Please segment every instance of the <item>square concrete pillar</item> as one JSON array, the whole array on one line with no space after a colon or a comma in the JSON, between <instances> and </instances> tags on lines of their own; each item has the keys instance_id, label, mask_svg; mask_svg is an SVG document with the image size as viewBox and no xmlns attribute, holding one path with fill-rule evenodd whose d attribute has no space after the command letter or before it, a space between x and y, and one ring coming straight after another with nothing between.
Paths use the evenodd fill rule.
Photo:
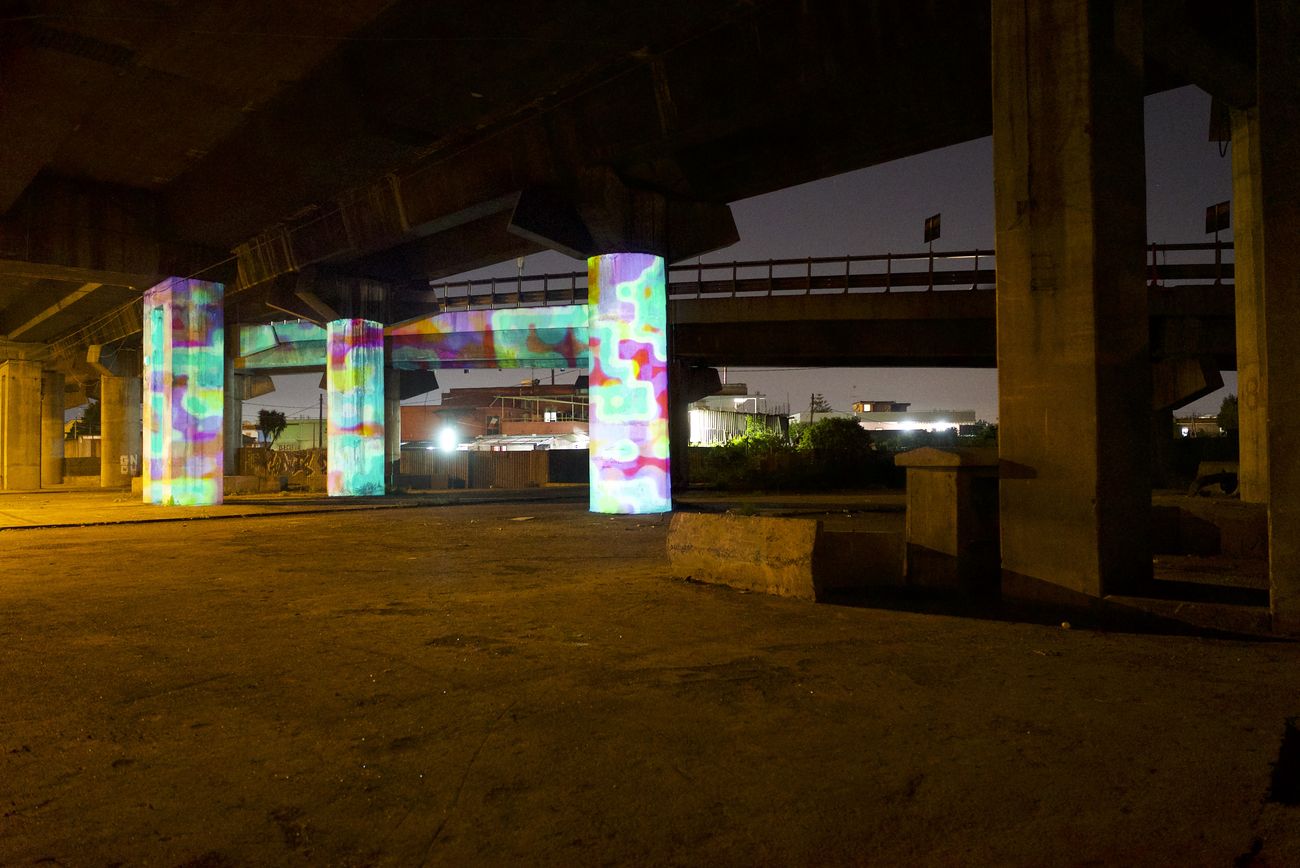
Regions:
<instances>
[{"instance_id":1,"label":"square concrete pillar","mask_svg":"<svg viewBox=\"0 0 1300 868\"><path fill-rule=\"evenodd\" d=\"M995 593L999 586L998 491L998 449L986 447L931 448L926 446L896 455L895 464L907 468L904 577L908 587L960 592L980 595Z\"/></svg>"},{"instance_id":2,"label":"square concrete pillar","mask_svg":"<svg viewBox=\"0 0 1300 868\"><path fill-rule=\"evenodd\" d=\"M385 445L385 479L390 486L395 486L401 455L401 371L387 366L384 372L384 423Z\"/></svg>"},{"instance_id":3,"label":"square concrete pillar","mask_svg":"<svg viewBox=\"0 0 1300 868\"><path fill-rule=\"evenodd\" d=\"M63 480L64 448L64 374L46 371L42 375L41 442L41 486L60 485Z\"/></svg>"},{"instance_id":4,"label":"square concrete pillar","mask_svg":"<svg viewBox=\"0 0 1300 868\"><path fill-rule=\"evenodd\" d=\"M144 502L165 505L220 505L224 496L223 418L225 361L224 344L224 288L223 284L183 278L170 278L144 293L144 369L148 386L144 433L145 451L142 485Z\"/></svg>"},{"instance_id":5,"label":"square concrete pillar","mask_svg":"<svg viewBox=\"0 0 1300 868\"><path fill-rule=\"evenodd\" d=\"M1000 524L1004 594L1076 601L1138 586L1150 577L1150 422L1151 380L1143 250L1145 235L1142 0L993 0L993 94L1000 453L1001 457Z\"/></svg>"},{"instance_id":6,"label":"square concrete pillar","mask_svg":"<svg viewBox=\"0 0 1300 868\"><path fill-rule=\"evenodd\" d=\"M235 362L240 352L238 337L240 332L237 327L227 327L223 336L224 345L223 386L223 474L238 475L240 471L238 456L243 443L242 426L242 409L243 397L240 379L236 373Z\"/></svg>"},{"instance_id":7,"label":"square concrete pillar","mask_svg":"<svg viewBox=\"0 0 1300 868\"><path fill-rule=\"evenodd\" d=\"M101 435L100 480L101 487L112 488L130 486L132 477L141 471L143 448L142 398L142 380L136 376L100 376Z\"/></svg>"},{"instance_id":8,"label":"square concrete pillar","mask_svg":"<svg viewBox=\"0 0 1300 868\"><path fill-rule=\"evenodd\" d=\"M669 449L669 395L667 345L667 298L664 260L658 256L640 253L617 253L588 258L589 356L590 511L600 513L645 514L672 510Z\"/></svg>"},{"instance_id":9,"label":"square concrete pillar","mask_svg":"<svg viewBox=\"0 0 1300 868\"><path fill-rule=\"evenodd\" d=\"M1300 192L1300 108L1300 9L1285 0L1261 0L1257 4L1257 102L1253 108L1234 112L1232 132L1237 360L1239 389L1240 451L1239 475L1241 499L1268 505L1271 603L1274 629L1300 633L1300 460L1300 401L1294 385L1300 377L1300 359L1293 349L1300 327Z\"/></svg>"},{"instance_id":10,"label":"square concrete pillar","mask_svg":"<svg viewBox=\"0 0 1300 868\"><path fill-rule=\"evenodd\" d=\"M19 360L8 360L0 364L0 488L7 490L33 490L41 488L41 398L42 368L39 362Z\"/></svg>"}]
</instances>

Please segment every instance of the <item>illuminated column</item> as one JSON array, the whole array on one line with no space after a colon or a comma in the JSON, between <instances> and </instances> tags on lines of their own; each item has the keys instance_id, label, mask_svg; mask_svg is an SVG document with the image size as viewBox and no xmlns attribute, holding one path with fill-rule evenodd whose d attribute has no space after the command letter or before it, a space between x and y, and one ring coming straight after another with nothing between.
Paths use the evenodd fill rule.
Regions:
<instances>
[{"instance_id":1,"label":"illuminated column","mask_svg":"<svg viewBox=\"0 0 1300 868\"><path fill-rule=\"evenodd\" d=\"M223 284L174 277L148 290L144 296L144 375L145 379L143 492L145 503L172 505L219 505L223 498L223 389L224 371Z\"/></svg>"},{"instance_id":2,"label":"illuminated column","mask_svg":"<svg viewBox=\"0 0 1300 868\"><path fill-rule=\"evenodd\" d=\"M328 468L327 487L329 496L381 495L385 493L384 378L383 327L379 323L362 319L344 319L329 322L327 334Z\"/></svg>"},{"instance_id":3,"label":"illuminated column","mask_svg":"<svg viewBox=\"0 0 1300 868\"><path fill-rule=\"evenodd\" d=\"M666 340L667 308L664 261L651 254L624 253L595 256L588 260L590 371L589 383L590 503L591 512L640 514L670 511L668 377Z\"/></svg>"}]
</instances>

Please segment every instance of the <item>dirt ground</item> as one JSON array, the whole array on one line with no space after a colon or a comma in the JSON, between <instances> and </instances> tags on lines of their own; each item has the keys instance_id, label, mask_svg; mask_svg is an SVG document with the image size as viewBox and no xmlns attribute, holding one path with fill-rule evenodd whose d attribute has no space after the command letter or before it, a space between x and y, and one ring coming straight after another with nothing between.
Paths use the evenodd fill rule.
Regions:
<instances>
[{"instance_id":1,"label":"dirt ground","mask_svg":"<svg viewBox=\"0 0 1300 868\"><path fill-rule=\"evenodd\" d=\"M592 516L575 502L426 508L0 532L0 865L805 865L1300 865L1300 809L1286 779L1300 762L1278 761L1289 719L1300 715L1300 644L1093 631L797 602L673 580L666 569L664 518Z\"/></svg>"}]
</instances>

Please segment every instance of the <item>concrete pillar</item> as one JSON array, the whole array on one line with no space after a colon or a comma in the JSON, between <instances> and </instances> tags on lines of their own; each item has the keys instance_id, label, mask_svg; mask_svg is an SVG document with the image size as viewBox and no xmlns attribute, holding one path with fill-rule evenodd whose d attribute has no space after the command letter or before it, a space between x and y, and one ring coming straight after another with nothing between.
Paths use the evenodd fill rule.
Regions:
<instances>
[{"instance_id":1,"label":"concrete pillar","mask_svg":"<svg viewBox=\"0 0 1300 868\"><path fill-rule=\"evenodd\" d=\"M342 319L329 322L327 332L327 385L328 453L327 492L331 496L383 495L385 491L384 382L383 326L377 322L361 319Z\"/></svg>"},{"instance_id":2,"label":"concrete pillar","mask_svg":"<svg viewBox=\"0 0 1300 868\"><path fill-rule=\"evenodd\" d=\"M41 450L41 486L60 485L63 481L64 439L64 377L61 373L46 371L42 375Z\"/></svg>"},{"instance_id":3,"label":"concrete pillar","mask_svg":"<svg viewBox=\"0 0 1300 868\"><path fill-rule=\"evenodd\" d=\"M133 475L139 472L142 452L142 392L141 379L136 376L101 376L100 385L101 436L100 481L101 487L112 488L129 486Z\"/></svg>"},{"instance_id":4,"label":"concrete pillar","mask_svg":"<svg viewBox=\"0 0 1300 868\"><path fill-rule=\"evenodd\" d=\"M994 145L1000 441L1000 526L1004 592L1084 603L1091 597L1127 589L1150 578L1150 423L1151 381L1143 250L1145 234L1142 0L994 0L992 7Z\"/></svg>"},{"instance_id":5,"label":"concrete pillar","mask_svg":"<svg viewBox=\"0 0 1300 868\"><path fill-rule=\"evenodd\" d=\"M666 279L663 258L651 254L625 253L594 256L588 259L589 365L590 508L592 512L637 514L665 512L672 509L670 481Z\"/></svg>"},{"instance_id":6,"label":"concrete pillar","mask_svg":"<svg viewBox=\"0 0 1300 868\"><path fill-rule=\"evenodd\" d=\"M395 487L401 453L401 371L393 368L385 368L384 377L384 424L385 446L385 474L389 487Z\"/></svg>"},{"instance_id":7,"label":"concrete pillar","mask_svg":"<svg viewBox=\"0 0 1300 868\"><path fill-rule=\"evenodd\" d=\"M998 450L987 447L940 448L924 447L897 454L895 464L906 469L906 511L904 573L908 587L983 595L997 592L999 567L998 500Z\"/></svg>"},{"instance_id":8,"label":"concrete pillar","mask_svg":"<svg viewBox=\"0 0 1300 868\"><path fill-rule=\"evenodd\" d=\"M142 485L143 502L162 505L217 505L224 500L224 466L223 431L225 359L224 342L224 286L219 283L173 277L154 286L144 294L144 369L146 377L145 450Z\"/></svg>"},{"instance_id":9,"label":"concrete pillar","mask_svg":"<svg viewBox=\"0 0 1300 868\"><path fill-rule=\"evenodd\" d=\"M1239 495L1244 502L1268 503L1269 462L1267 432L1267 337L1264 326L1265 304L1263 280L1263 225L1259 139L1259 110L1255 107L1247 110L1232 110L1232 152L1234 239L1234 282L1239 434Z\"/></svg>"},{"instance_id":10,"label":"concrete pillar","mask_svg":"<svg viewBox=\"0 0 1300 868\"><path fill-rule=\"evenodd\" d=\"M1286 0L1260 0L1256 3L1257 97L1255 108L1234 112L1232 134L1233 167L1237 353L1239 391L1240 491L1243 500L1268 504L1271 602L1274 629L1300 633L1300 463L1295 457L1300 448L1300 396L1294 385L1300 377L1300 360L1292 346L1300 330L1300 155L1300 58L1295 47L1300 38L1300 9Z\"/></svg>"},{"instance_id":11,"label":"concrete pillar","mask_svg":"<svg viewBox=\"0 0 1300 868\"><path fill-rule=\"evenodd\" d=\"M238 475L240 471L238 456L238 451L243 444L242 431L242 385L235 373L235 359L239 356L238 335L238 327L228 327L224 336L223 407L223 473L229 475Z\"/></svg>"},{"instance_id":12,"label":"concrete pillar","mask_svg":"<svg viewBox=\"0 0 1300 868\"><path fill-rule=\"evenodd\" d=\"M41 440L41 393L42 371L40 362L9 360L0 364L0 488L7 490L34 490L40 488L41 476L40 446Z\"/></svg>"},{"instance_id":13,"label":"concrete pillar","mask_svg":"<svg viewBox=\"0 0 1300 868\"><path fill-rule=\"evenodd\" d=\"M668 388L669 408L669 451L672 486L684 491L689 484L690 406L691 401L688 384L690 370L682 361L674 360L669 363L669 384Z\"/></svg>"}]
</instances>

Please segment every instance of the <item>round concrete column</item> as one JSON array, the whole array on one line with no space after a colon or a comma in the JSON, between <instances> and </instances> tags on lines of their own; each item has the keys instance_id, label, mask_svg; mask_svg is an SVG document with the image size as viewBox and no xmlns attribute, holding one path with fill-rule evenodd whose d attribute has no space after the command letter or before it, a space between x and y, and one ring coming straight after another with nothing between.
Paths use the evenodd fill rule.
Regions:
<instances>
[{"instance_id":1,"label":"round concrete column","mask_svg":"<svg viewBox=\"0 0 1300 868\"><path fill-rule=\"evenodd\" d=\"M41 486L57 485L63 483L64 445L64 375L53 372L42 372L41 436Z\"/></svg>"}]
</instances>

